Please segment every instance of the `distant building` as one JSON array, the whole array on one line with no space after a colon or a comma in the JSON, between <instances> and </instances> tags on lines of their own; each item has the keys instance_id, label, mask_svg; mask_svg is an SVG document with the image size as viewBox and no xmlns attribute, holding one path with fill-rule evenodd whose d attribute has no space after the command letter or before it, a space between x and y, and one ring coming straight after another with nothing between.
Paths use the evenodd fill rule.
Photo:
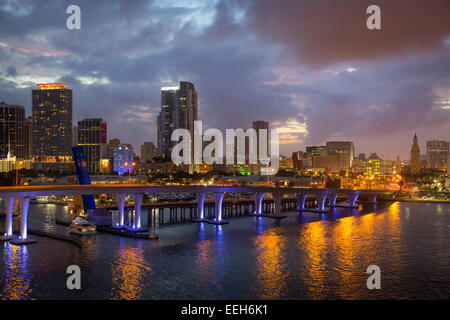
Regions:
<instances>
[{"instance_id":1,"label":"distant building","mask_svg":"<svg viewBox=\"0 0 450 320\"><path fill-rule=\"evenodd\" d=\"M269 133L269 123L265 121L259 120L253 122L253 128L256 132L257 136L257 145L256 152L257 152L256 156L258 163L260 160L260 153L259 142L261 138L260 131L261 130L266 130L267 135L266 136L267 140L266 147L266 154L264 154L268 156L270 155L269 144L269 138L270 140ZM246 151L247 153L249 149L247 142L246 144ZM246 143L247 141L247 139L246 138Z\"/></svg>"},{"instance_id":2,"label":"distant building","mask_svg":"<svg viewBox=\"0 0 450 320\"><path fill-rule=\"evenodd\" d=\"M133 171L133 148L128 145L120 145L114 149L114 164L113 168L114 172L117 172L120 176L124 173L129 171Z\"/></svg>"},{"instance_id":3,"label":"distant building","mask_svg":"<svg viewBox=\"0 0 450 320\"><path fill-rule=\"evenodd\" d=\"M296 151L298 152L293 152L292 154L293 168L298 172L302 172L303 166L303 156L301 151Z\"/></svg>"},{"instance_id":4,"label":"distant building","mask_svg":"<svg viewBox=\"0 0 450 320\"><path fill-rule=\"evenodd\" d=\"M46 84L38 84L40 90L32 90L33 130L33 140L32 142L34 155L40 157L48 157L71 156L72 138L72 90L65 88L68 84L60 83L50 83Z\"/></svg>"},{"instance_id":5,"label":"distant building","mask_svg":"<svg viewBox=\"0 0 450 320\"><path fill-rule=\"evenodd\" d=\"M446 171L448 166L449 146L449 142L437 140L433 140L431 141L427 141L426 158L426 165L427 169L435 169L443 171Z\"/></svg>"},{"instance_id":6,"label":"distant building","mask_svg":"<svg viewBox=\"0 0 450 320\"><path fill-rule=\"evenodd\" d=\"M84 149L87 161L88 169L90 173L100 173L101 169L101 159L106 158L107 127L107 123L101 119L97 118L92 118L90 119L85 119L78 122L78 145L84 147Z\"/></svg>"},{"instance_id":7,"label":"distant building","mask_svg":"<svg viewBox=\"0 0 450 320\"><path fill-rule=\"evenodd\" d=\"M312 167L319 168L324 168L328 169L330 173L340 173L340 156L336 154L329 154L326 152L322 152L321 154L313 155L312 158Z\"/></svg>"},{"instance_id":8,"label":"distant building","mask_svg":"<svg viewBox=\"0 0 450 320\"><path fill-rule=\"evenodd\" d=\"M32 125L32 117L28 117L25 119L24 128L24 158L28 159L32 157L33 156L32 141L33 134Z\"/></svg>"},{"instance_id":9,"label":"distant building","mask_svg":"<svg viewBox=\"0 0 450 320\"><path fill-rule=\"evenodd\" d=\"M110 139L106 147L106 158L113 160L114 158L114 151L117 147L121 145L121 141L118 139Z\"/></svg>"},{"instance_id":10,"label":"distant building","mask_svg":"<svg viewBox=\"0 0 450 320\"><path fill-rule=\"evenodd\" d=\"M141 147L141 161L145 163L145 162L149 162L153 160L153 158L157 157L158 155L158 151L153 142L144 142L143 146L142 144Z\"/></svg>"},{"instance_id":11,"label":"distant building","mask_svg":"<svg viewBox=\"0 0 450 320\"><path fill-rule=\"evenodd\" d=\"M25 112L24 107L17 105L10 105L0 101L0 158L5 158L9 157L24 158L24 134Z\"/></svg>"},{"instance_id":12,"label":"distant building","mask_svg":"<svg viewBox=\"0 0 450 320\"><path fill-rule=\"evenodd\" d=\"M340 171L350 171L354 157L354 147L353 142L349 141L330 141L326 142L327 151L331 154L338 154L340 157Z\"/></svg>"},{"instance_id":13,"label":"distant building","mask_svg":"<svg viewBox=\"0 0 450 320\"><path fill-rule=\"evenodd\" d=\"M382 162L381 158L378 157L376 153L372 153L366 161L365 174L371 176L371 175L376 176L380 175L381 173L381 162Z\"/></svg>"},{"instance_id":14,"label":"distant building","mask_svg":"<svg viewBox=\"0 0 450 320\"><path fill-rule=\"evenodd\" d=\"M198 120L198 94L193 84L189 82L181 81L179 87L165 87L161 88L161 111L157 118L158 136L158 140L157 144L159 153L162 158L167 159L171 159L171 152L174 144L171 140L172 131L182 128L189 130L193 138L194 121Z\"/></svg>"},{"instance_id":15,"label":"distant building","mask_svg":"<svg viewBox=\"0 0 450 320\"><path fill-rule=\"evenodd\" d=\"M417 135L415 134L413 139L413 143L411 149L411 155L410 168L410 172L413 176L414 175L420 174L420 148L419 148Z\"/></svg>"}]
</instances>

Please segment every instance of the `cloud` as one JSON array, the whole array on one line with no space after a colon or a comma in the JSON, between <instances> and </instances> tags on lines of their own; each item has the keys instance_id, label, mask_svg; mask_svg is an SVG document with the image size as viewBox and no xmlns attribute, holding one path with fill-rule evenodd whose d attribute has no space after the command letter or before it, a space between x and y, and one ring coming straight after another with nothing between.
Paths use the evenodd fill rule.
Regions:
<instances>
[{"instance_id":1,"label":"cloud","mask_svg":"<svg viewBox=\"0 0 450 320\"><path fill-rule=\"evenodd\" d=\"M293 56L303 63L314 66L357 60L368 60L381 57L395 56L432 50L441 50L444 46L445 38L450 36L450 20L448 16L450 9L450 3L446 0L433 0L429 1L415 0L380 1L376 3L381 8L381 30L369 30L366 26L366 20L369 16L366 12L367 7L375 3L367 0L323 0L319 1L301 0L296 1L284 0L273 1L269 0L252 1L252 7L248 11L249 18L254 29L262 37L268 40L285 45L286 56Z\"/></svg>"}]
</instances>

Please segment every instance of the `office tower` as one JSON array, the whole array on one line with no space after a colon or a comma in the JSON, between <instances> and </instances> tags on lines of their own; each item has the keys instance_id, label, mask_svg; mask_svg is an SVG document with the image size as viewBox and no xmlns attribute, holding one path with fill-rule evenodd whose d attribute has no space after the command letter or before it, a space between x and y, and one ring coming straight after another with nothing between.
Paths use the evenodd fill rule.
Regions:
<instances>
[{"instance_id":1,"label":"office tower","mask_svg":"<svg viewBox=\"0 0 450 320\"><path fill-rule=\"evenodd\" d=\"M23 106L6 104L5 102L0 102L0 157L3 158L13 157L20 158L24 158L24 133L25 111Z\"/></svg>"},{"instance_id":2,"label":"office tower","mask_svg":"<svg viewBox=\"0 0 450 320\"><path fill-rule=\"evenodd\" d=\"M115 148L121 145L120 139L110 139L106 147L106 158L111 159L115 158L114 157L114 152Z\"/></svg>"},{"instance_id":3,"label":"office tower","mask_svg":"<svg viewBox=\"0 0 450 320\"><path fill-rule=\"evenodd\" d=\"M420 148L419 148L417 135L415 134L413 139L413 143L411 149L411 155L410 168L410 172L413 176L414 175L420 174Z\"/></svg>"},{"instance_id":4,"label":"office tower","mask_svg":"<svg viewBox=\"0 0 450 320\"><path fill-rule=\"evenodd\" d=\"M293 167L297 172L301 172L303 169L303 156L301 151L296 151L298 152L293 152L292 155Z\"/></svg>"},{"instance_id":5,"label":"office tower","mask_svg":"<svg viewBox=\"0 0 450 320\"><path fill-rule=\"evenodd\" d=\"M130 173L133 169L133 148L129 145L120 145L114 149L114 163L113 168L114 166L114 171L121 175L126 172L130 171Z\"/></svg>"},{"instance_id":6,"label":"office tower","mask_svg":"<svg viewBox=\"0 0 450 320\"><path fill-rule=\"evenodd\" d=\"M382 161L380 157L375 153L371 153L369 157L366 162L366 168L365 173L370 176L372 175L376 176L381 174L381 165Z\"/></svg>"},{"instance_id":7,"label":"office tower","mask_svg":"<svg viewBox=\"0 0 450 320\"><path fill-rule=\"evenodd\" d=\"M38 90L32 90L33 130L33 138L32 142L34 155L40 157L71 156L72 136L72 90L65 88L68 84L60 83L50 83L46 84L36 84L41 88Z\"/></svg>"},{"instance_id":8,"label":"office tower","mask_svg":"<svg viewBox=\"0 0 450 320\"><path fill-rule=\"evenodd\" d=\"M153 142L144 142L143 146L142 144L141 147L141 161L145 163L146 162L150 162L155 157L157 157L158 153L158 151Z\"/></svg>"},{"instance_id":9,"label":"office tower","mask_svg":"<svg viewBox=\"0 0 450 320\"><path fill-rule=\"evenodd\" d=\"M366 160L366 154L364 153L360 153L358 157L358 159L362 160Z\"/></svg>"},{"instance_id":10,"label":"office tower","mask_svg":"<svg viewBox=\"0 0 450 320\"><path fill-rule=\"evenodd\" d=\"M354 157L354 147L353 142L349 141L329 141L325 143L327 149L330 154L338 154L340 157L340 171L350 171Z\"/></svg>"},{"instance_id":11,"label":"office tower","mask_svg":"<svg viewBox=\"0 0 450 320\"><path fill-rule=\"evenodd\" d=\"M447 161L449 153L449 142L437 140L433 140L431 141L427 141L426 160L426 167L429 169L434 169L439 170L446 171L448 165Z\"/></svg>"},{"instance_id":12,"label":"office tower","mask_svg":"<svg viewBox=\"0 0 450 320\"><path fill-rule=\"evenodd\" d=\"M179 87L165 87L161 88L161 110L157 120L158 132L158 151L161 157L165 159L171 159L171 151L174 144L171 140L172 132L176 129L184 128L189 130L193 140L193 135L194 121L198 120L198 94L193 84L189 82L181 81Z\"/></svg>"},{"instance_id":13,"label":"office tower","mask_svg":"<svg viewBox=\"0 0 450 320\"><path fill-rule=\"evenodd\" d=\"M74 126L72 130L72 146L74 146L78 145L78 127L76 126Z\"/></svg>"},{"instance_id":14,"label":"office tower","mask_svg":"<svg viewBox=\"0 0 450 320\"><path fill-rule=\"evenodd\" d=\"M306 151L310 156L323 154L323 152L327 150L326 147L327 146L308 146L310 147L306 147Z\"/></svg>"},{"instance_id":15,"label":"office tower","mask_svg":"<svg viewBox=\"0 0 450 320\"><path fill-rule=\"evenodd\" d=\"M90 119L85 119L78 122L78 145L84 147L84 150L87 161L88 169L90 173L99 173L101 168L101 159L106 156L107 128L106 122L101 119L97 118L92 118Z\"/></svg>"},{"instance_id":16,"label":"office tower","mask_svg":"<svg viewBox=\"0 0 450 320\"><path fill-rule=\"evenodd\" d=\"M260 136L259 130L266 130L266 136L267 140L266 145L267 143L266 151L266 155L270 157L269 142L270 137L269 132L269 123L265 121L258 120L253 122L253 129L256 131L257 135L257 146L256 150L257 154L258 163L260 158L259 151L259 145L261 137ZM246 150L249 150L248 146L247 148L246 146Z\"/></svg>"},{"instance_id":17,"label":"office tower","mask_svg":"<svg viewBox=\"0 0 450 320\"><path fill-rule=\"evenodd\" d=\"M30 116L25 119L24 128L24 158L30 158L33 156L32 143L32 138L33 134L32 129L32 117Z\"/></svg>"},{"instance_id":18,"label":"office tower","mask_svg":"<svg viewBox=\"0 0 450 320\"><path fill-rule=\"evenodd\" d=\"M317 154L312 156L312 166L316 168L324 168L328 169L332 173L339 173L340 171L340 156L336 154L329 154L326 152L322 152L321 154Z\"/></svg>"}]
</instances>

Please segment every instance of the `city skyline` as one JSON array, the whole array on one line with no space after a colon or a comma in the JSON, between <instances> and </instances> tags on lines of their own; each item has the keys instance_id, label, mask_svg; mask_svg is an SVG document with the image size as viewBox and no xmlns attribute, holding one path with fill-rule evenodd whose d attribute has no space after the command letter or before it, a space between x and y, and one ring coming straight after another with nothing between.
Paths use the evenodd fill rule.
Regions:
<instances>
[{"instance_id":1,"label":"city skyline","mask_svg":"<svg viewBox=\"0 0 450 320\"><path fill-rule=\"evenodd\" d=\"M354 141L357 154L376 152L388 159L408 159L411 135L418 133L421 150L425 149L425 141L436 139L448 141L446 133L450 132L449 77L445 66L450 66L449 22L444 17L449 5L444 1L435 1L432 6L416 0L410 3L416 10L407 13L401 5L383 3L383 31L395 32L393 37L375 35L364 27L365 5L340 6L326 1L327 10L319 10L316 4L284 3L281 10L273 10L273 4L265 1L251 2L194 1L189 3L179 2L175 5L164 2L133 3L121 2L100 9L89 2L79 1L84 19L80 30L68 30L65 25L65 4L48 1L35 8L31 2L13 2L0 7L2 29L0 45L2 64L0 71L0 100L10 104L24 105L28 115L31 109L30 91L37 82L66 82L74 92L74 123L85 118L101 117L110 124L110 137L133 142L137 151L144 141L157 141L156 118L160 108L160 90L162 86L172 86L183 80L195 83L199 93L199 118L210 128L246 128L256 117L280 128L281 138L280 152L287 155L311 145L319 145L329 141ZM126 36L119 26L125 22L135 33ZM423 29L419 22L433 15L432 24ZM407 17L408 29L392 17ZM313 38L301 30L319 29ZM313 22L302 18L308 12L314 15ZM267 31L263 20L277 27ZM340 24L339 16L347 19L349 26ZM411 35L420 28L421 37ZM348 31L352 36L340 36ZM293 15L289 12L299 12L299 16Z\"/></svg>"}]
</instances>

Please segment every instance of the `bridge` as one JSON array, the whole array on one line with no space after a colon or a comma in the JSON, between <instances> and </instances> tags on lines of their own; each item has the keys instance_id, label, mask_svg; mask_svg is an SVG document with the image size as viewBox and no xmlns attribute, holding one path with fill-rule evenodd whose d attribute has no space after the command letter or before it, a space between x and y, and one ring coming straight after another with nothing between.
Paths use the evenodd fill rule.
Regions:
<instances>
[{"instance_id":1,"label":"bridge","mask_svg":"<svg viewBox=\"0 0 450 320\"><path fill-rule=\"evenodd\" d=\"M251 215L279 219L287 217L281 214L282 200L284 195L295 195L297 199L297 211L312 210L304 208L307 195L315 195L317 202L317 207L313 211L319 213L327 213L330 207L339 206L335 203L338 195L343 194L347 196L347 203L342 207L357 208L357 202L358 196L363 195L367 197L369 203L376 203L378 195L387 195L393 192L382 190L329 189L294 187L246 186L161 186L139 185L52 185L50 186L30 186L0 187L0 198L5 199L6 223L6 229L4 235L0 240L8 241L13 239L13 227L12 222L14 201L19 198L20 208L20 237L13 242L17 244L24 244L29 243L28 239L27 226L28 209L30 198L41 196L54 196L100 194L114 194L118 204L119 220L116 228L120 229L129 227L135 231L142 231L140 216L143 196L147 193L153 194L164 193L195 193L197 201L197 218L192 220L196 222L206 222L214 224L224 224L229 223L222 219L222 201L226 193L253 193L255 205L255 212ZM127 195L132 195L134 202L135 218L132 226L126 226L124 220L124 213L125 199ZM208 193L213 195L215 206L214 220L205 219L204 210L205 197ZM274 204L274 214L265 214L262 210L262 202L265 193L271 193ZM328 197L328 206L324 205Z\"/></svg>"}]
</instances>

